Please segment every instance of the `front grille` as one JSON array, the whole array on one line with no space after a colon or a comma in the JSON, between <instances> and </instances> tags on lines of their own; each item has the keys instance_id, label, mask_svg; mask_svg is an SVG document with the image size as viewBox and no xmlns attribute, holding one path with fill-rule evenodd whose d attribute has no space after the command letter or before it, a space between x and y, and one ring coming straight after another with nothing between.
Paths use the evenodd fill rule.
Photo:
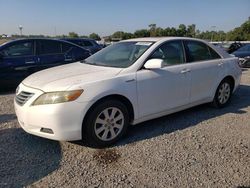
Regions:
<instances>
[{"instance_id":1,"label":"front grille","mask_svg":"<svg viewBox=\"0 0 250 188\"><path fill-rule=\"evenodd\" d=\"M17 103L18 104L22 106L35 94L33 93L23 91L19 93L15 98L15 100Z\"/></svg>"}]
</instances>

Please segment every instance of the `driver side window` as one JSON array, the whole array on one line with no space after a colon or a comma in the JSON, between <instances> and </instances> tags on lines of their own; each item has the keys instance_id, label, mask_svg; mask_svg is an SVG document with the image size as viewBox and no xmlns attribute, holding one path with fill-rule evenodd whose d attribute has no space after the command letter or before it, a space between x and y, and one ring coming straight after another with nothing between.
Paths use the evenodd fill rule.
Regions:
<instances>
[{"instance_id":1,"label":"driver side window","mask_svg":"<svg viewBox=\"0 0 250 188\"><path fill-rule=\"evenodd\" d=\"M171 42L167 42L159 47L151 56L150 59L162 59L164 62L164 66L166 66L180 64L184 63L184 59L183 46L181 41L169 41Z\"/></svg>"}]
</instances>

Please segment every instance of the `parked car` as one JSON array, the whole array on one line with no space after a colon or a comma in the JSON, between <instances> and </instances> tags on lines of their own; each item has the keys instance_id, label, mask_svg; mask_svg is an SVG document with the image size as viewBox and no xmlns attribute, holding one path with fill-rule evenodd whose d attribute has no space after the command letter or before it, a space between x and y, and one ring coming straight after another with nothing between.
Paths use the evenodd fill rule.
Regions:
<instances>
[{"instance_id":1,"label":"parked car","mask_svg":"<svg viewBox=\"0 0 250 188\"><path fill-rule=\"evenodd\" d=\"M68 41L72 43L76 44L88 50L93 54L102 49L102 48L95 40L86 38L63 38L60 40Z\"/></svg>"},{"instance_id":2,"label":"parked car","mask_svg":"<svg viewBox=\"0 0 250 188\"><path fill-rule=\"evenodd\" d=\"M242 73L238 63L238 59L202 40L188 38L168 37L166 38L152 38L132 39L116 43L91 56L84 61L54 68L36 73L25 79L18 87L15 99L15 110L21 127L28 133L55 140L76 140L83 139L95 146L102 147L112 144L124 135L129 124L136 124L201 104L211 102L217 107L223 107L229 103L232 94L239 85Z\"/></svg>"},{"instance_id":3,"label":"parked car","mask_svg":"<svg viewBox=\"0 0 250 188\"><path fill-rule=\"evenodd\" d=\"M90 53L86 50L74 44L67 42L58 40L48 39L21 39L8 42L0 46L0 82L1 88L5 86L17 86L24 78L33 73L40 70L52 67L59 65L70 63L77 61L82 60L90 56Z\"/></svg>"},{"instance_id":4,"label":"parked car","mask_svg":"<svg viewBox=\"0 0 250 188\"><path fill-rule=\"evenodd\" d=\"M250 44L247 44L245 45L234 52L232 54L237 57L238 57L240 61L240 65L243 67L250 67Z\"/></svg>"},{"instance_id":5,"label":"parked car","mask_svg":"<svg viewBox=\"0 0 250 188\"><path fill-rule=\"evenodd\" d=\"M234 52L243 46L245 45L239 42L235 42L231 44L228 49L227 52L231 54L232 53Z\"/></svg>"}]
</instances>

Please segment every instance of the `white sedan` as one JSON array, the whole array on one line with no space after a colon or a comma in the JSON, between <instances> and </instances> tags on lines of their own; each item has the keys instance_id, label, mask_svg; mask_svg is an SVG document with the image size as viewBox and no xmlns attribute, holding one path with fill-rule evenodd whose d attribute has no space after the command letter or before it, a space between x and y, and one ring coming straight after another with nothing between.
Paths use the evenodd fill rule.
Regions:
<instances>
[{"instance_id":1,"label":"white sedan","mask_svg":"<svg viewBox=\"0 0 250 188\"><path fill-rule=\"evenodd\" d=\"M15 110L21 127L28 133L54 140L77 140L84 139L94 146L102 147L112 144L124 135L129 124L135 124L182 110L204 103L212 102L217 107L223 107L229 103L232 94L239 85L242 73L236 58L202 40L188 38L168 37L166 38L146 38L126 40L112 45L91 56L84 61L48 69L34 74L25 79L17 88L15 100Z\"/></svg>"}]
</instances>

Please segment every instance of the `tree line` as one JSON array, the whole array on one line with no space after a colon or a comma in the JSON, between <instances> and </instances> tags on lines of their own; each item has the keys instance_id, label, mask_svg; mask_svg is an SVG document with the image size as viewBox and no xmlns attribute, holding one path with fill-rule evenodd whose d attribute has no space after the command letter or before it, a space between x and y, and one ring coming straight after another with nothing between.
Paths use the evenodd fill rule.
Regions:
<instances>
[{"instance_id":1,"label":"tree line","mask_svg":"<svg viewBox=\"0 0 250 188\"><path fill-rule=\"evenodd\" d=\"M156 24L151 24L147 27L149 28L137 30L133 33L121 31L116 31L111 35L105 38L110 41L115 40L122 40L134 38L145 37L157 37L170 36L189 37L193 37L211 41L243 41L247 40L250 41L250 19L245 22L239 27L234 28L234 29L228 32L220 31L216 31L215 27L208 31L201 31L197 29L195 24L188 25L180 24L177 28L173 27L162 28L157 26ZM59 35L54 38L91 38L95 40L101 40L101 37L96 33L92 33L88 36L83 36L79 35L75 32L69 32L68 35ZM24 37L49 37L51 36L37 35L22 36L18 35L12 35L13 38Z\"/></svg>"},{"instance_id":2,"label":"tree line","mask_svg":"<svg viewBox=\"0 0 250 188\"><path fill-rule=\"evenodd\" d=\"M157 27L156 24L150 24L148 29L143 29L137 30L133 33L131 33L120 31L115 32L111 37L114 38L126 39L142 37L157 37L170 36L189 37L193 37L211 41L243 41L250 40L250 20L244 22L240 27L236 27L236 28L228 32L220 31L215 31L215 28L210 31L205 31L201 32L200 30L196 30L196 25L194 24L188 25L180 24L178 28L173 27L169 27L165 28Z\"/></svg>"}]
</instances>

